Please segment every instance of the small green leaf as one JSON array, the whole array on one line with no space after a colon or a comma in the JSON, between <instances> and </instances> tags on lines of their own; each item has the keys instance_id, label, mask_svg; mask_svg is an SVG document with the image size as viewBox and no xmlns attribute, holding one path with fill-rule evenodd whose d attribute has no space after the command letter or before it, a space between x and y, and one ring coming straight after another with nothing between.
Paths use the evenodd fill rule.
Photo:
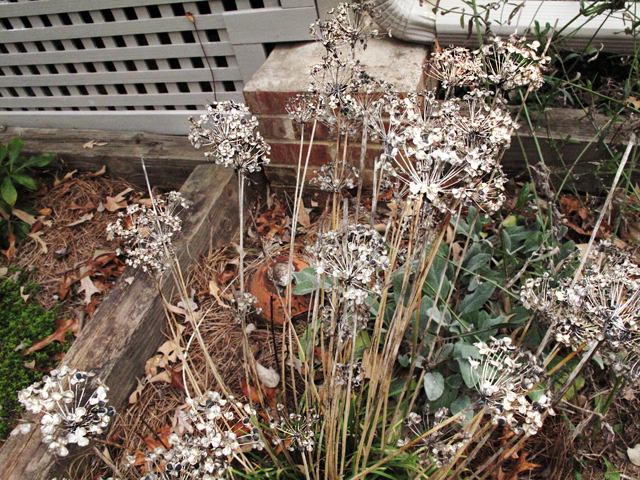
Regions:
<instances>
[{"instance_id":1,"label":"small green leaf","mask_svg":"<svg viewBox=\"0 0 640 480\"><path fill-rule=\"evenodd\" d=\"M51 153L45 153L35 156L31 157L20 166L20 169L26 168L37 167L43 167L49 164L55 159L56 155Z\"/></svg>"},{"instance_id":2,"label":"small green leaf","mask_svg":"<svg viewBox=\"0 0 640 480\"><path fill-rule=\"evenodd\" d=\"M480 267L488 264L491 258L491 254L487 253L480 253L471 257L468 262L465 268L471 272L474 272Z\"/></svg>"},{"instance_id":3,"label":"small green leaf","mask_svg":"<svg viewBox=\"0 0 640 480\"><path fill-rule=\"evenodd\" d=\"M12 169L14 163L18 158L22 149L24 146L24 142L21 137L16 136L10 141L8 146L9 162L9 168Z\"/></svg>"},{"instance_id":4,"label":"small green leaf","mask_svg":"<svg viewBox=\"0 0 640 480\"><path fill-rule=\"evenodd\" d=\"M20 184L26 188L33 191L37 189L37 184L33 178L25 174L14 173L9 177L14 181Z\"/></svg>"},{"instance_id":5,"label":"small green leaf","mask_svg":"<svg viewBox=\"0 0 640 480\"><path fill-rule=\"evenodd\" d=\"M461 395L455 400L451 403L450 408L450 412L454 415L460 412L469 406L471 402L470 398L466 395Z\"/></svg>"},{"instance_id":6,"label":"small green leaf","mask_svg":"<svg viewBox=\"0 0 640 480\"><path fill-rule=\"evenodd\" d=\"M398 355L397 360L398 358L398 362L402 367L406 367L409 365L411 358L408 354L400 354L402 355Z\"/></svg>"},{"instance_id":7,"label":"small green leaf","mask_svg":"<svg viewBox=\"0 0 640 480\"><path fill-rule=\"evenodd\" d=\"M457 374L453 374L448 376L445 381L447 386L454 389L458 389L462 384L462 379L461 375Z\"/></svg>"},{"instance_id":8,"label":"small green leaf","mask_svg":"<svg viewBox=\"0 0 640 480\"><path fill-rule=\"evenodd\" d=\"M296 284L292 291L293 294L298 295L305 295L315 291L318 287L316 279L317 276L314 267L308 267L298 272L294 272L293 274ZM331 282L325 276L325 288L331 287Z\"/></svg>"},{"instance_id":9,"label":"small green leaf","mask_svg":"<svg viewBox=\"0 0 640 480\"><path fill-rule=\"evenodd\" d=\"M5 201L11 206L15 205L17 198L17 192L10 178L6 177L0 187L0 194Z\"/></svg>"},{"instance_id":10,"label":"small green leaf","mask_svg":"<svg viewBox=\"0 0 640 480\"><path fill-rule=\"evenodd\" d=\"M445 383L444 378L441 373L437 372L427 372L424 377L424 386L427 397L430 401L434 401L441 397L444 391L444 387Z\"/></svg>"},{"instance_id":11,"label":"small green leaf","mask_svg":"<svg viewBox=\"0 0 640 480\"><path fill-rule=\"evenodd\" d=\"M503 227L516 226L517 224L517 217L514 215L509 215L502 221L502 225Z\"/></svg>"},{"instance_id":12,"label":"small green leaf","mask_svg":"<svg viewBox=\"0 0 640 480\"><path fill-rule=\"evenodd\" d=\"M473 388L477 382L478 378L477 374L473 370L469 361L467 358L456 358L460 369L460 372L465 383L469 388Z\"/></svg>"},{"instance_id":13,"label":"small green leaf","mask_svg":"<svg viewBox=\"0 0 640 480\"><path fill-rule=\"evenodd\" d=\"M1 144L0 145L0 166L4 160L7 156L8 152L8 148L5 146Z\"/></svg>"},{"instance_id":14,"label":"small green leaf","mask_svg":"<svg viewBox=\"0 0 640 480\"><path fill-rule=\"evenodd\" d=\"M460 303L458 308L461 315L475 311L480 309L491 296L495 290L496 286L488 282L479 284L475 291L467 295Z\"/></svg>"}]
</instances>

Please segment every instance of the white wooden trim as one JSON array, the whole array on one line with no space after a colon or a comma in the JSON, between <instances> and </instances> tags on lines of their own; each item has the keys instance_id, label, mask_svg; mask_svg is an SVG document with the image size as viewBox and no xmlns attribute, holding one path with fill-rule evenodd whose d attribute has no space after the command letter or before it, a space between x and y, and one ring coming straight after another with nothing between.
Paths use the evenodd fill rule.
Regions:
<instances>
[{"instance_id":1,"label":"white wooden trim","mask_svg":"<svg viewBox=\"0 0 640 480\"><path fill-rule=\"evenodd\" d=\"M310 40L309 26L316 18L316 8L271 8L225 12L223 16L231 43L237 44L250 43L271 43L276 42Z\"/></svg>"},{"instance_id":2,"label":"white wooden trim","mask_svg":"<svg viewBox=\"0 0 640 480\"><path fill-rule=\"evenodd\" d=\"M15 126L36 128L83 129L115 131L123 131L130 130L173 135L188 135L190 125L188 118L192 116L196 118L205 110L176 110L174 111L105 111L93 112L87 111L75 112L71 111L63 112L0 112L0 124L7 126ZM241 92L220 95L220 100L230 100L241 101Z\"/></svg>"},{"instance_id":3,"label":"white wooden trim","mask_svg":"<svg viewBox=\"0 0 640 480\"><path fill-rule=\"evenodd\" d=\"M85 24L54 26L47 28L0 30L0 42L27 42L97 37L108 37L114 35L125 35L159 33L178 31L193 31L193 23L185 16L116 22ZM199 30L226 28L221 14L200 16L197 20Z\"/></svg>"},{"instance_id":4,"label":"white wooden trim","mask_svg":"<svg viewBox=\"0 0 640 480\"><path fill-rule=\"evenodd\" d=\"M0 15L4 17L9 16L14 17L47 14L51 14L86 11L95 11L105 9L111 9L124 8L132 6L131 0L50 0L30 1L28 0L16 3L0 3ZM135 6L159 5L177 3L176 0L135 0Z\"/></svg>"},{"instance_id":5,"label":"white wooden trim","mask_svg":"<svg viewBox=\"0 0 640 480\"><path fill-rule=\"evenodd\" d=\"M81 74L35 75L24 75L19 77L22 81L19 87L62 86L71 86L84 85L82 86L113 84L124 84L147 83L151 84L159 82L159 76L157 71L141 70L136 71L102 72ZM187 79L192 82L212 81L211 73L205 63L205 68L185 68L178 70L162 71L161 82L183 82ZM216 82L241 79L240 67L228 67L226 68L212 68ZM7 87L16 86L17 76L0 76L0 87ZM263 50L262 44L257 45Z\"/></svg>"}]
</instances>

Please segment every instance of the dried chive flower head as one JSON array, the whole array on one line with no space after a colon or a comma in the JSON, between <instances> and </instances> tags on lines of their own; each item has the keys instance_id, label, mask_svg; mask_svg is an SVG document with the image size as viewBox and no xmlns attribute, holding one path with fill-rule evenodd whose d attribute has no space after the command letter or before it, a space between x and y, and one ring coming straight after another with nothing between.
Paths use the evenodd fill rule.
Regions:
<instances>
[{"instance_id":1,"label":"dried chive flower head","mask_svg":"<svg viewBox=\"0 0 640 480\"><path fill-rule=\"evenodd\" d=\"M259 171L262 165L269 163L268 155L271 149L257 130L258 124L256 117L251 115L246 105L230 101L216 102L207 106L207 112L196 121L192 116L189 138L193 146L198 149L203 146L208 146L212 149L204 154L206 158L226 167L230 167L243 174Z\"/></svg>"},{"instance_id":2,"label":"dried chive flower head","mask_svg":"<svg viewBox=\"0 0 640 480\"><path fill-rule=\"evenodd\" d=\"M546 277L528 281L521 292L521 296L526 307L538 311L551 325L554 330L557 341L569 346L577 347L583 343L601 342L603 348L615 351L620 350L624 355L635 350L640 343L640 267L633 263L628 253L604 242L591 254L590 265L584 270L580 279L575 282L565 279L557 282L557 287L549 288L550 279Z\"/></svg>"},{"instance_id":3,"label":"dried chive flower head","mask_svg":"<svg viewBox=\"0 0 640 480\"><path fill-rule=\"evenodd\" d=\"M524 86L529 86L534 90L540 88L544 82L541 70L550 61L549 57L538 56L536 52L540 45L537 41L527 44L526 38L512 35L507 42L498 37L494 38L492 42L481 47L473 54L483 57L487 70L484 78L502 90L508 90Z\"/></svg>"},{"instance_id":4,"label":"dried chive flower head","mask_svg":"<svg viewBox=\"0 0 640 480\"><path fill-rule=\"evenodd\" d=\"M363 304L370 292L375 293L379 292L377 271L389 269L389 263L387 247L383 238L374 230L370 230L361 225L352 225L346 230L332 230L320 236L316 245L308 248L314 257L312 261L317 274L326 274L335 280L343 298L347 300L352 300L357 304Z\"/></svg>"},{"instance_id":5,"label":"dried chive flower head","mask_svg":"<svg viewBox=\"0 0 640 480\"><path fill-rule=\"evenodd\" d=\"M317 118L321 112L322 104L322 97L309 92L299 94L287 103L286 110L290 118L298 124L304 124L312 121Z\"/></svg>"},{"instance_id":6,"label":"dried chive flower head","mask_svg":"<svg viewBox=\"0 0 640 480\"><path fill-rule=\"evenodd\" d=\"M524 86L528 86L535 91L545 83L541 72L549 62L551 58L539 56L536 52L540 46L539 42L535 41L530 44L526 44L526 38L513 35L505 42L497 36L474 52L461 47L450 48L433 54L427 68L428 73L442 82L443 88L476 86L477 87L494 86L499 90L505 91Z\"/></svg>"},{"instance_id":7,"label":"dried chive flower head","mask_svg":"<svg viewBox=\"0 0 640 480\"><path fill-rule=\"evenodd\" d=\"M375 130L385 149L385 155L392 160L399 180L406 185L406 190L410 198L422 198L427 206L446 212L450 210L456 199L469 203L477 203L482 209L492 212L498 209L504 198L502 192L504 180L496 158L501 150L508 147L513 123L508 112L499 99L491 99L488 92L478 89L459 99L451 99L438 104L432 95L411 95L404 99L385 98L386 105L379 111ZM390 117L388 129L384 127L384 120L380 113L387 113Z\"/></svg>"},{"instance_id":8,"label":"dried chive flower head","mask_svg":"<svg viewBox=\"0 0 640 480\"><path fill-rule=\"evenodd\" d=\"M424 468L434 464L439 468L449 466L458 453L469 444L471 437L465 430L461 430L455 422L440 428L436 428L450 417L449 410L443 406L431 414L427 405L421 415L412 411L404 421L405 430L415 438L430 430L436 429L433 433L422 439L416 444L419 461ZM408 436L398 442L398 448L406 445L412 439Z\"/></svg>"},{"instance_id":9,"label":"dried chive flower head","mask_svg":"<svg viewBox=\"0 0 640 480\"><path fill-rule=\"evenodd\" d=\"M281 445L289 451L312 452L315 447L315 436L312 426L321 419L317 414L310 413L308 417L295 413L285 414L283 404L277 404L277 410L279 418L270 420L270 427L272 434L272 443L275 445Z\"/></svg>"},{"instance_id":10,"label":"dried chive flower head","mask_svg":"<svg viewBox=\"0 0 640 480\"><path fill-rule=\"evenodd\" d=\"M447 49L433 54L427 68L427 72L442 82L442 88L458 87L477 85L483 76L482 63L482 59L467 49L462 47L456 47Z\"/></svg>"},{"instance_id":11,"label":"dried chive flower head","mask_svg":"<svg viewBox=\"0 0 640 480\"><path fill-rule=\"evenodd\" d=\"M170 260L167 256L167 252L173 253L172 240L182 229L182 222L178 215L184 209L189 207L179 192L170 192L164 197L157 197L152 199L153 205L149 207L145 205L137 204L129 205L124 213L120 212L118 220L107 227L108 239L119 238L125 243L126 263L135 268L140 268L146 272L152 272L159 275L169 267Z\"/></svg>"},{"instance_id":12,"label":"dried chive flower head","mask_svg":"<svg viewBox=\"0 0 640 480\"><path fill-rule=\"evenodd\" d=\"M335 363L335 372L333 378L333 384L336 386L346 386L350 385L351 389L357 390L360 388L365 377L365 371L360 361L353 364L347 364Z\"/></svg>"},{"instance_id":13,"label":"dried chive flower head","mask_svg":"<svg viewBox=\"0 0 640 480\"><path fill-rule=\"evenodd\" d=\"M480 400L488 409L495 424L506 426L516 433L536 434L542 425L542 412L547 411L552 414L550 392L546 391L533 400L534 389L545 381L546 374L544 368L537 357L513 344L509 336L498 340L493 338L490 345L480 341L475 344L482 358L478 361L472 358L468 359L471 364L473 376L476 380L476 388L480 396Z\"/></svg>"},{"instance_id":14,"label":"dried chive flower head","mask_svg":"<svg viewBox=\"0 0 640 480\"><path fill-rule=\"evenodd\" d=\"M326 20L319 20L310 25L311 36L324 46L329 55L336 56L343 54L341 47L348 47L352 50L359 44L366 50L368 38L375 37L378 33L374 27L376 14L373 1L357 0L350 3L341 3L335 8L328 12L331 17Z\"/></svg>"},{"instance_id":15,"label":"dried chive flower head","mask_svg":"<svg viewBox=\"0 0 640 480\"><path fill-rule=\"evenodd\" d=\"M98 436L105 432L115 412L114 408L107 405L108 401L107 396L108 389L93 373L78 371L64 366L59 369L52 370L48 376L18 393L18 400L23 407L33 413L45 413L40 420L43 442L49 445L49 450L57 456L66 456L69 452L67 446L71 444L88 445L92 437ZM12 435L30 431L22 425L12 431Z\"/></svg>"},{"instance_id":16,"label":"dried chive flower head","mask_svg":"<svg viewBox=\"0 0 640 480\"><path fill-rule=\"evenodd\" d=\"M342 191L355 188L357 179L359 178L360 174L356 168L347 164L340 165L337 172L333 163L321 166L319 170L314 171L317 176L310 180L310 184L317 185L320 190L338 193Z\"/></svg>"},{"instance_id":17,"label":"dried chive flower head","mask_svg":"<svg viewBox=\"0 0 640 480\"><path fill-rule=\"evenodd\" d=\"M218 393L209 391L200 398L186 400L185 420L190 424L190 431L181 436L174 433L169 436L170 446L157 448L146 457L149 473L141 477L141 480L160 480L196 478L207 480L215 480L227 478L230 458L246 446L258 449L264 448L258 430L248 418L256 413L250 406L235 402L233 398L225 399Z\"/></svg>"}]
</instances>

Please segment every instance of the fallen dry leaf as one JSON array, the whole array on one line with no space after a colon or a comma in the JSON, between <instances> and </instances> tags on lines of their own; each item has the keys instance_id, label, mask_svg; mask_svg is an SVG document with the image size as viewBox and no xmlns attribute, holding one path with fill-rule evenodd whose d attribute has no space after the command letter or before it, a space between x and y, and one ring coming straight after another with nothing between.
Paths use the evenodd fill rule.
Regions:
<instances>
[{"instance_id":1,"label":"fallen dry leaf","mask_svg":"<svg viewBox=\"0 0 640 480\"><path fill-rule=\"evenodd\" d=\"M26 355L34 351L40 350L54 341L64 343L67 332L71 331L77 338L79 327L78 318L71 319L59 320L56 321L57 327L56 331L52 334L36 342L22 354Z\"/></svg>"},{"instance_id":2,"label":"fallen dry leaf","mask_svg":"<svg viewBox=\"0 0 640 480\"><path fill-rule=\"evenodd\" d=\"M305 228L310 228L311 224L311 222L309 214L307 210L304 206L304 205L303 201L301 203L298 214L298 223Z\"/></svg>"},{"instance_id":3,"label":"fallen dry leaf","mask_svg":"<svg viewBox=\"0 0 640 480\"><path fill-rule=\"evenodd\" d=\"M171 380L168 386L178 388L186 393L186 389L183 380L183 376L180 370L173 369L170 367L166 367L171 376Z\"/></svg>"},{"instance_id":4,"label":"fallen dry leaf","mask_svg":"<svg viewBox=\"0 0 640 480\"><path fill-rule=\"evenodd\" d=\"M166 361L174 363L180 358L182 354L182 350L180 346L173 340L168 340L158 348L158 352L164 355L164 358Z\"/></svg>"},{"instance_id":5,"label":"fallen dry leaf","mask_svg":"<svg viewBox=\"0 0 640 480\"><path fill-rule=\"evenodd\" d=\"M263 237L270 238L276 235L281 235L285 233L286 221L286 215L284 206L278 199L274 199L273 208L267 210L258 217L256 219L256 231Z\"/></svg>"},{"instance_id":6,"label":"fallen dry leaf","mask_svg":"<svg viewBox=\"0 0 640 480\"><path fill-rule=\"evenodd\" d=\"M106 173L106 165L103 165L101 169L95 172L91 172L86 174L86 176L90 178L94 178L102 175Z\"/></svg>"},{"instance_id":7,"label":"fallen dry leaf","mask_svg":"<svg viewBox=\"0 0 640 480\"><path fill-rule=\"evenodd\" d=\"M5 255L6 256L8 261L11 262L15 258L16 252L16 240L14 235L11 231L7 231L7 238L9 242L9 247L5 250L1 250L1 253Z\"/></svg>"},{"instance_id":8,"label":"fallen dry leaf","mask_svg":"<svg viewBox=\"0 0 640 480\"><path fill-rule=\"evenodd\" d=\"M22 286L20 288L20 295L24 302L25 300L25 302L29 299L30 295L28 294L24 294L24 290L25 288L26 287Z\"/></svg>"},{"instance_id":9,"label":"fallen dry leaf","mask_svg":"<svg viewBox=\"0 0 640 480\"><path fill-rule=\"evenodd\" d=\"M179 436L181 436L188 432L189 434L193 434L194 430L193 426L191 424L187 419L182 407L176 407L175 412L172 419L172 430Z\"/></svg>"},{"instance_id":10,"label":"fallen dry leaf","mask_svg":"<svg viewBox=\"0 0 640 480\"><path fill-rule=\"evenodd\" d=\"M81 286L78 290L77 293L85 292L85 296L84 301L85 305L88 305L91 301L91 296L97 293L101 293L101 290L95 286L93 282L89 276L84 276L80 281Z\"/></svg>"},{"instance_id":11,"label":"fallen dry leaf","mask_svg":"<svg viewBox=\"0 0 640 480\"><path fill-rule=\"evenodd\" d=\"M21 220L31 226L32 225L36 222L36 218L32 215L19 209L13 208L11 213Z\"/></svg>"},{"instance_id":12,"label":"fallen dry leaf","mask_svg":"<svg viewBox=\"0 0 640 480\"><path fill-rule=\"evenodd\" d=\"M260 265L251 278L248 284L248 291L257 299L255 303L256 308L261 310L259 317L269 322L273 321L274 324L280 325L284 324L287 314L285 307L288 287L285 290L284 294L280 294L280 287L274 284L274 278L278 272L285 272L285 277L288 266L288 256L278 256L273 261ZM309 300L308 296L291 294L291 313L292 317L308 311L309 307ZM293 258L293 267L294 271L298 272L309 266L307 263L297 258Z\"/></svg>"},{"instance_id":13,"label":"fallen dry leaf","mask_svg":"<svg viewBox=\"0 0 640 480\"><path fill-rule=\"evenodd\" d=\"M77 169L67 173L61 180L57 178L56 178L54 182L54 188L66 181L71 179L76 172L77 174Z\"/></svg>"},{"instance_id":14,"label":"fallen dry leaf","mask_svg":"<svg viewBox=\"0 0 640 480\"><path fill-rule=\"evenodd\" d=\"M227 263L221 273L218 274L217 279L218 284L223 285L227 283L231 280L236 277L236 269L234 265Z\"/></svg>"},{"instance_id":15,"label":"fallen dry leaf","mask_svg":"<svg viewBox=\"0 0 640 480\"><path fill-rule=\"evenodd\" d=\"M39 243L41 249L41 253L45 254L48 253L48 247L46 243L42 240L41 235L44 233L40 231L33 233L29 233L28 236L34 240Z\"/></svg>"},{"instance_id":16,"label":"fallen dry leaf","mask_svg":"<svg viewBox=\"0 0 640 480\"><path fill-rule=\"evenodd\" d=\"M213 296L221 307L228 309L232 307L230 306L224 302L221 296L222 291L215 281L215 280L211 279L209 283L209 294Z\"/></svg>"},{"instance_id":17,"label":"fallen dry leaf","mask_svg":"<svg viewBox=\"0 0 640 480\"><path fill-rule=\"evenodd\" d=\"M639 109L640 109L640 100L637 98L633 96L629 96L625 101L627 103L633 106L634 108Z\"/></svg>"},{"instance_id":18,"label":"fallen dry leaf","mask_svg":"<svg viewBox=\"0 0 640 480\"><path fill-rule=\"evenodd\" d=\"M170 383L172 379L171 373L167 370L163 370L163 371L155 375L149 379L149 383L158 383L156 382Z\"/></svg>"},{"instance_id":19,"label":"fallen dry leaf","mask_svg":"<svg viewBox=\"0 0 640 480\"><path fill-rule=\"evenodd\" d=\"M150 378L154 377L158 374L158 370L162 369L166 366L166 362L163 354L157 354L146 361L145 368L145 374Z\"/></svg>"},{"instance_id":20,"label":"fallen dry leaf","mask_svg":"<svg viewBox=\"0 0 640 480\"><path fill-rule=\"evenodd\" d=\"M518 457L517 462L513 469L508 472L504 472L501 467L497 471L496 480L518 480L520 473L532 470L541 467L541 465L529 462L526 459L529 453L530 452L525 451L521 451Z\"/></svg>"},{"instance_id":21,"label":"fallen dry leaf","mask_svg":"<svg viewBox=\"0 0 640 480\"><path fill-rule=\"evenodd\" d=\"M132 392L128 399L130 404L133 404L137 402L141 395L144 388L146 384L146 381L141 381L140 379L136 378L138 384L136 390Z\"/></svg>"},{"instance_id":22,"label":"fallen dry leaf","mask_svg":"<svg viewBox=\"0 0 640 480\"><path fill-rule=\"evenodd\" d=\"M127 206L127 203L124 197L134 189L128 188L118 194L114 197L106 196L106 202L104 205L106 209L110 212L114 212Z\"/></svg>"},{"instance_id":23,"label":"fallen dry leaf","mask_svg":"<svg viewBox=\"0 0 640 480\"><path fill-rule=\"evenodd\" d=\"M92 149L96 146L102 146L107 145L107 142L102 142L94 140L89 140L91 141L87 142L82 145L84 149Z\"/></svg>"},{"instance_id":24,"label":"fallen dry leaf","mask_svg":"<svg viewBox=\"0 0 640 480\"><path fill-rule=\"evenodd\" d=\"M40 215L44 216L48 216L52 214L53 212L51 208L43 208L39 210L36 212Z\"/></svg>"},{"instance_id":25,"label":"fallen dry leaf","mask_svg":"<svg viewBox=\"0 0 640 480\"><path fill-rule=\"evenodd\" d=\"M161 447L166 449L170 449L171 445L169 441L169 437L171 434L171 427L167 424L165 424L157 430L156 435L149 437L144 438L144 441L150 453L152 452L157 448Z\"/></svg>"},{"instance_id":26,"label":"fallen dry leaf","mask_svg":"<svg viewBox=\"0 0 640 480\"><path fill-rule=\"evenodd\" d=\"M94 217L93 213L88 213L84 215L80 218L80 219L67 225L69 227L78 225L90 220Z\"/></svg>"}]
</instances>

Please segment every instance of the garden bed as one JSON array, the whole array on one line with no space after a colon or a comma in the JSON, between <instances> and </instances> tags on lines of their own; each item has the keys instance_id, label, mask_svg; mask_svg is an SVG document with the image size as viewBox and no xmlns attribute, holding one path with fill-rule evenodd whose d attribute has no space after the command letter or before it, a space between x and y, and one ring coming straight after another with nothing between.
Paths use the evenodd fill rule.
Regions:
<instances>
[{"instance_id":1,"label":"garden bed","mask_svg":"<svg viewBox=\"0 0 640 480\"><path fill-rule=\"evenodd\" d=\"M109 396L111 403L118 408L124 404L135 385L135 378L144 371L144 365L162 342L165 320L158 292L145 274L135 271L126 271L117 282L94 316L90 328L77 339L61 364L78 369L95 371L111 388ZM229 241L237 226L236 216L231 213L237 211L237 190L235 178L232 173L211 165L204 165L196 168L181 190L184 196L190 203L189 217L185 220L181 239L176 246L181 263L187 268L210 248L222 245ZM53 476L57 466L55 459L41 442L42 435L38 429L34 429L27 436L11 436L0 451L0 475L3 479L46 478ZM166 295L170 295L170 286L166 280L162 288Z\"/></svg>"}]
</instances>

